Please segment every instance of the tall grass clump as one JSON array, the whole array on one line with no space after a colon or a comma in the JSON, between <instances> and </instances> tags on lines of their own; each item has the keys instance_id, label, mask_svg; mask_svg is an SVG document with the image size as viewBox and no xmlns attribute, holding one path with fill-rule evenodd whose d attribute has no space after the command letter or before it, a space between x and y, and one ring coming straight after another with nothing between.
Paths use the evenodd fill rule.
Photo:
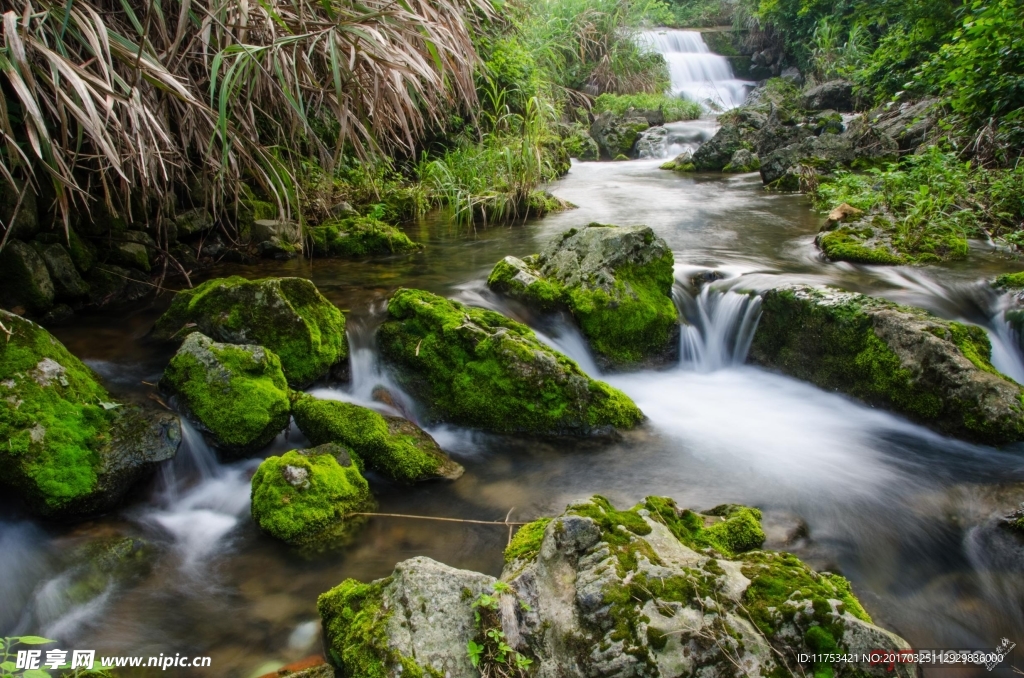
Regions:
<instances>
[{"instance_id":1,"label":"tall grass clump","mask_svg":"<svg viewBox=\"0 0 1024 678\"><path fill-rule=\"evenodd\" d=\"M243 179L268 193L284 213L301 207L297 158L312 158L329 170L346 149L361 157L377 149L411 148L419 133L454 107L475 103L474 72L476 58L466 17L486 16L492 11L486 0L380 0L303 2L299 0L224 1L198 0L0 0L3 19L0 66L3 97L0 109L0 176L11 186L51 198L66 229L78 208L96 207L88 196L99 196L111 211L137 219L161 216L189 185L203 185L210 206L221 211L238 196Z\"/></svg>"},{"instance_id":2,"label":"tall grass clump","mask_svg":"<svg viewBox=\"0 0 1024 678\"><path fill-rule=\"evenodd\" d=\"M620 116L630 109L643 110L659 110L664 114L666 122L673 122L683 120L694 120L699 118L704 110L698 103L666 94L647 94L618 95L606 93L595 98L593 111L596 115L608 111Z\"/></svg>"}]
</instances>

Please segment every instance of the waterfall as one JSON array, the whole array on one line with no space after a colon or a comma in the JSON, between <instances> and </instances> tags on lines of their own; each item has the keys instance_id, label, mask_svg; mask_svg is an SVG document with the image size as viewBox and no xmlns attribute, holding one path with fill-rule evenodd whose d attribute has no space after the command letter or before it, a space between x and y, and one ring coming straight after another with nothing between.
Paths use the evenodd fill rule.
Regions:
<instances>
[{"instance_id":1,"label":"waterfall","mask_svg":"<svg viewBox=\"0 0 1024 678\"><path fill-rule=\"evenodd\" d=\"M686 292L680 292L677 300L688 323L681 328L680 365L682 369L700 372L710 372L731 366L740 365L744 362L760 317L760 297L728 291L717 291L706 285L695 297Z\"/></svg>"},{"instance_id":2,"label":"waterfall","mask_svg":"<svg viewBox=\"0 0 1024 678\"><path fill-rule=\"evenodd\" d=\"M669 68L672 93L703 104L713 109L732 109L742 104L753 83L736 79L728 58L711 52L699 31L659 30L640 33L641 43L662 54Z\"/></svg>"}]
</instances>

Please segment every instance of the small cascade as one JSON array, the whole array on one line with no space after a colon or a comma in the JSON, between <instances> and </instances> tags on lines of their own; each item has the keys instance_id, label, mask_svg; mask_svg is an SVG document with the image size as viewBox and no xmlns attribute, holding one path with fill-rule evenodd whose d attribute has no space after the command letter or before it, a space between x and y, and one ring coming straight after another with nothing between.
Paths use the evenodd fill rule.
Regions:
<instances>
[{"instance_id":1,"label":"small cascade","mask_svg":"<svg viewBox=\"0 0 1024 678\"><path fill-rule=\"evenodd\" d=\"M680 365L682 369L706 373L732 366L741 365L745 360L760 317L760 297L726 291L713 290L710 285L705 285L695 297L684 291L677 291L677 301L688 324L682 327L681 340Z\"/></svg>"},{"instance_id":2,"label":"small cascade","mask_svg":"<svg viewBox=\"0 0 1024 678\"><path fill-rule=\"evenodd\" d=\"M754 83L737 79L727 58L711 52L700 32L665 29L640 33L640 41L664 57L669 69L672 93L703 104L713 109L727 110L741 105Z\"/></svg>"}]
</instances>

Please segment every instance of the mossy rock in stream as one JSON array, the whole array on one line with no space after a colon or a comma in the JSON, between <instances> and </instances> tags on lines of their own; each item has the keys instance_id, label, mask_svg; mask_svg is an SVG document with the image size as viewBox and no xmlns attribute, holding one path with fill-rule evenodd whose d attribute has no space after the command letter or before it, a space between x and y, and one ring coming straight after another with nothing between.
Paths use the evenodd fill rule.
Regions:
<instances>
[{"instance_id":1,"label":"mossy rock in stream","mask_svg":"<svg viewBox=\"0 0 1024 678\"><path fill-rule=\"evenodd\" d=\"M354 257L400 253L419 250L421 246L409 239L407 235L396 227L370 217L354 216L343 219L330 221L308 228L308 234L311 241L314 254L325 256Z\"/></svg>"},{"instance_id":2,"label":"mossy rock in stream","mask_svg":"<svg viewBox=\"0 0 1024 678\"><path fill-rule=\"evenodd\" d=\"M330 443L305 450L291 450L280 456L271 456L263 461L252 478L251 511L253 518L262 531L289 544L315 550L321 550L346 544L366 519L349 514L373 511L376 505L367 483L354 463L349 451L340 445Z\"/></svg>"},{"instance_id":3,"label":"mossy rock in stream","mask_svg":"<svg viewBox=\"0 0 1024 678\"><path fill-rule=\"evenodd\" d=\"M420 290L399 289L388 303L388 318L378 330L378 343L383 357L397 368L397 378L422 403L432 421L444 421L501 433L524 433L558 435L600 435L634 427L643 419L643 414L625 394L586 375L575 362L540 342L530 328L493 311L474 308Z\"/></svg>"},{"instance_id":4,"label":"mossy rock in stream","mask_svg":"<svg viewBox=\"0 0 1024 678\"><path fill-rule=\"evenodd\" d=\"M466 649L471 643L488 645L487 630L501 629L505 642L532 662L530 675L678 677L741 674L758 676L831 675L831 665L800 657L828 651L841 655L909 649L905 640L873 624L844 576L815 572L793 555L759 550L764 539L760 510L728 504L704 513L682 509L671 498L651 496L629 509L617 509L607 499L597 496L570 506L559 516L537 520L520 528L509 545L500 579L449 567L419 556L398 564L390 577L367 583L348 579L318 599L328 657L343 676L487 676L488 665L466 666ZM882 675L883 671L866 663L842 665L843 676ZM897 665L894 675L909 678L918 673L915 665Z\"/></svg>"},{"instance_id":5,"label":"mossy rock in stream","mask_svg":"<svg viewBox=\"0 0 1024 678\"><path fill-rule=\"evenodd\" d=\"M94 374L41 326L0 309L0 401L0 439L7 441L0 448L0 483L25 500L31 510L45 517L71 519L105 511L115 506L132 485L175 454L181 438L180 424L175 416L117 402L98 381Z\"/></svg>"},{"instance_id":6,"label":"mossy rock in stream","mask_svg":"<svg viewBox=\"0 0 1024 678\"><path fill-rule=\"evenodd\" d=\"M945 434L977 442L999 445L1024 440L1024 390L991 366L991 346L983 328L940 319L923 310L836 289L798 285L772 289L762 293L762 314L750 351L750 360L827 389L846 393L870 405L890 409Z\"/></svg>"},{"instance_id":7,"label":"mossy rock in stream","mask_svg":"<svg viewBox=\"0 0 1024 678\"><path fill-rule=\"evenodd\" d=\"M456 479L464 473L463 467L452 460L437 444L432 437L413 423L400 417L388 416L351 403L320 399L298 393L294 398L293 411L298 428L315 444L338 443L350 447L368 467L397 482L410 483L433 479Z\"/></svg>"},{"instance_id":8,"label":"mossy rock in stream","mask_svg":"<svg viewBox=\"0 0 1024 678\"><path fill-rule=\"evenodd\" d=\"M277 355L261 346L217 343L199 332L189 334L164 371L161 387L177 395L181 406L213 446L232 456L242 456L258 451L267 445L288 425L290 417L289 389Z\"/></svg>"},{"instance_id":9,"label":"mossy rock in stream","mask_svg":"<svg viewBox=\"0 0 1024 678\"><path fill-rule=\"evenodd\" d=\"M647 226L619 227L591 224L581 229L570 229L552 243L540 254L523 260L507 257L496 265L488 279L488 287L543 312L564 308L571 312L601 364L607 367L626 368L670 362L679 356L679 314L672 297L674 258L666 243Z\"/></svg>"},{"instance_id":10,"label":"mossy rock in stream","mask_svg":"<svg viewBox=\"0 0 1024 678\"><path fill-rule=\"evenodd\" d=\"M305 386L324 376L333 369L347 374L348 343L345 334L345 318L341 311L323 297L311 281L300 278L269 278L254 280L235 276L207 281L193 289L178 291L170 307L157 322L152 335L158 340L181 341L193 329L222 343L262 345L280 357L282 369L290 385L297 388Z\"/></svg>"}]
</instances>

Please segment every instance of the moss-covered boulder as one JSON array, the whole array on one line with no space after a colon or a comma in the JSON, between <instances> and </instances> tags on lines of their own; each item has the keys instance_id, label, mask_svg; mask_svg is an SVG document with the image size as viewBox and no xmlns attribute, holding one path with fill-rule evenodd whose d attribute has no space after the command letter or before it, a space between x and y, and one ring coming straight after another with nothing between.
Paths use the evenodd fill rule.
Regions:
<instances>
[{"instance_id":1,"label":"moss-covered boulder","mask_svg":"<svg viewBox=\"0 0 1024 678\"><path fill-rule=\"evenodd\" d=\"M590 129L590 136L597 143L602 159L627 159L632 155L640 134L651 126L650 122L637 111L629 111L621 116L610 111L606 111L596 118Z\"/></svg>"},{"instance_id":2,"label":"moss-covered boulder","mask_svg":"<svg viewBox=\"0 0 1024 678\"><path fill-rule=\"evenodd\" d=\"M351 403L329 400L321 400L305 395L297 395L293 404L293 413L300 430L315 444L338 443L350 447L368 467L397 482L410 483L439 478L452 479L460 477L464 471L462 466L450 459L432 437L413 423L403 418L385 415Z\"/></svg>"},{"instance_id":3,"label":"moss-covered boulder","mask_svg":"<svg viewBox=\"0 0 1024 678\"><path fill-rule=\"evenodd\" d=\"M990 361L991 346L983 328L940 319L922 310L835 289L791 285L762 293L762 314L750 351L750 360L827 389L846 393L870 405L895 411L945 434L979 442L999 445L1024 439L1024 392L1019 385L996 371Z\"/></svg>"},{"instance_id":4,"label":"moss-covered boulder","mask_svg":"<svg viewBox=\"0 0 1024 678\"><path fill-rule=\"evenodd\" d=\"M581 229L571 229L553 242L539 255L521 260L509 256L496 265L488 279L491 288L542 312L563 308L571 312L598 359L604 366L618 368L669 362L679 355L679 315L672 297L673 275L673 255L667 244L647 226L619 227L592 224Z\"/></svg>"},{"instance_id":5,"label":"moss-covered boulder","mask_svg":"<svg viewBox=\"0 0 1024 678\"><path fill-rule=\"evenodd\" d=\"M318 550L346 544L365 519L350 514L371 511L376 507L368 485L345 447L331 443L304 450L291 450L280 456L271 456L263 461L252 478L251 511L253 518L262 531L291 545Z\"/></svg>"},{"instance_id":6,"label":"moss-covered boulder","mask_svg":"<svg viewBox=\"0 0 1024 678\"><path fill-rule=\"evenodd\" d=\"M0 304L12 309L19 306L30 313L43 314L54 305L55 289L44 260L31 246L21 241L11 239L0 252Z\"/></svg>"},{"instance_id":7,"label":"moss-covered boulder","mask_svg":"<svg viewBox=\"0 0 1024 678\"><path fill-rule=\"evenodd\" d=\"M0 423L0 484L24 499L31 510L45 517L68 519L103 512L115 506L131 486L164 461L174 456L181 438L179 421L170 413L159 413L116 401L99 382L93 373L48 332L27 320L0 310Z\"/></svg>"},{"instance_id":8,"label":"moss-covered boulder","mask_svg":"<svg viewBox=\"0 0 1024 678\"><path fill-rule=\"evenodd\" d=\"M378 331L378 343L384 359L397 368L397 376L407 390L418 398L432 421L444 421L501 433L525 433L563 435L607 434L615 429L630 429L643 419L642 413L625 394L584 374L575 362L540 342L531 329L496 312L466 306L423 291L399 289L388 303L388 318Z\"/></svg>"},{"instance_id":9,"label":"moss-covered boulder","mask_svg":"<svg viewBox=\"0 0 1024 678\"><path fill-rule=\"evenodd\" d=\"M348 344L345 334L345 319L341 311L323 297L311 281L300 278L269 278L254 280L235 276L207 281L193 289L178 291L169 308L157 322L152 335L157 339L181 341L190 330L198 331L222 343L257 344L266 347L278 356L288 382L294 387L306 386L334 369L347 373Z\"/></svg>"},{"instance_id":10,"label":"moss-covered boulder","mask_svg":"<svg viewBox=\"0 0 1024 678\"><path fill-rule=\"evenodd\" d=\"M232 456L241 456L260 450L268 444L288 425L290 418L289 390L277 355L261 346L217 343L199 332L192 332L185 340L164 371L161 387L177 396L179 404L213 446Z\"/></svg>"},{"instance_id":11,"label":"moss-covered boulder","mask_svg":"<svg viewBox=\"0 0 1024 678\"><path fill-rule=\"evenodd\" d=\"M499 580L442 565L421 557L399 563L391 577L366 584L350 579L320 597L318 605L323 621L328 658L344 676L453 676L499 675L494 669L528 662L531 676L639 676L666 678L741 674L750 676L833 675L832 663L816 662L813 654L856 654L909 649L905 640L873 624L845 577L814 571L791 554L759 550L764 538L757 509L727 504L703 514L679 508L671 498L649 497L629 510L619 510L601 496L569 507L562 515L522 526L506 550L506 564ZM887 675L884 668L866 662L840 665L844 675ZM893 671L902 678L917 675L915 665L898 664ZM479 650L477 666L464 666L468 647ZM497 636L505 646L505 664L496 664Z\"/></svg>"},{"instance_id":12,"label":"moss-covered boulder","mask_svg":"<svg viewBox=\"0 0 1024 678\"><path fill-rule=\"evenodd\" d=\"M70 255L63 245L56 243L34 243L35 248L44 261L51 280L54 284L56 299L75 300L86 298L89 292L89 286L81 277Z\"/></svg>"},{"instance_id":13,"label":"moss-covered boulder","mask_svg":"<svg viewBox=\"0 0 1024 678\"><path fill-rule=\"evenodd\" d=\"M343 219L329 221L309 229L309 234L314 254L325 256L354 257L400 253L420 250L420 245L410 240L406 234L396 227L370 217L353 216Z\"/></svg>"}]
</instances>

